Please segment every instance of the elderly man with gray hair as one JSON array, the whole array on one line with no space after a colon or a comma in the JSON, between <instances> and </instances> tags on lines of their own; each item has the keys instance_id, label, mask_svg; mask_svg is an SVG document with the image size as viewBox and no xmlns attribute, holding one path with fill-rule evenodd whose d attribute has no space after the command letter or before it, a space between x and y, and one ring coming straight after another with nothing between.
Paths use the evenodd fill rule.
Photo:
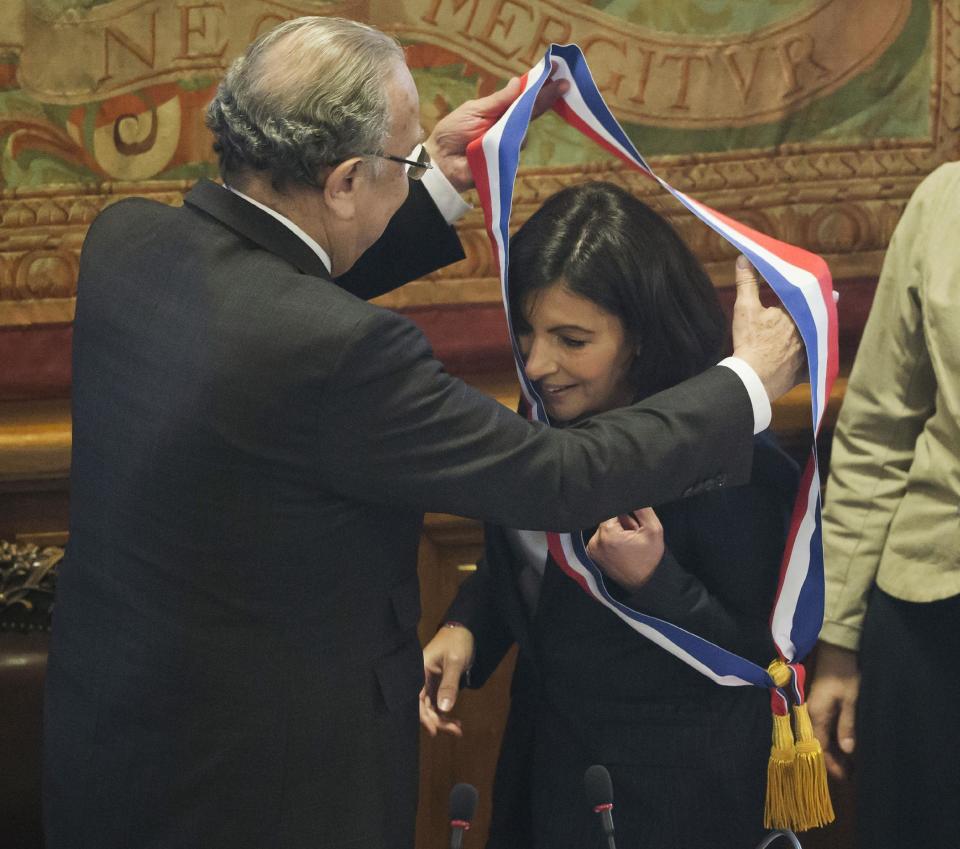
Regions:
<instances>
[{"instance_id":1,"label":"elderly man with gray hair","mask_svg":"<svg viewBox=\"0 0 960 849\"><path fill-rule=\"evenodd\" d=\"M421 148L418 94L400 47L390 38L362 24L320 16L290 21L261 38L231 67L208 113L225 185L201 181L178 209L134 198L109 207L92 225L82 254L74 340L74 421L70 543L58 590L45 715L45 814L48 848L410 849L416 813L418 694L423 684L416 557L423 511L443 511L530 528L575 529L688 492L747 480L754 429L767 426L769 400L792 386L799 362L797 337L784 313L759 307L754 280L746 279L734 324L737 359L657 397L563 430L533 425L446 374L413 323L365 300L463 256L451 221L464 211L458 192L472 185L464 147L498 117L520 91L517 80L487 98L468 102L439 122Z\"/></svg>"}]
</instances>

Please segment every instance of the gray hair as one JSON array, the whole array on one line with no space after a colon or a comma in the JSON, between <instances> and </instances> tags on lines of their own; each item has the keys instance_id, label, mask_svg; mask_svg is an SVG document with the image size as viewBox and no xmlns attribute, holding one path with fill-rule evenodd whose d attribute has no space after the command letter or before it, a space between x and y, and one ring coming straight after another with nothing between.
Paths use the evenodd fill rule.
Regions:
<instances>
[{"instance_id":1,"label":"gray hair","mask_svg":"<svg viewBox=\"0 0 960 849\"><path fill-rule=\"evenodd\" d=\"M405 57L397 40L367 25L339 18L314 16L287 21L257 39L243 56L233 61L206 113L206 124L215 136L214 149L219 157L221 176L238 175L250 170L267 171L278 190L288 183L322 186L321 170L354 155L380 153L389 131L389 106L384 85Z\"/></svg>"}]
</instances>

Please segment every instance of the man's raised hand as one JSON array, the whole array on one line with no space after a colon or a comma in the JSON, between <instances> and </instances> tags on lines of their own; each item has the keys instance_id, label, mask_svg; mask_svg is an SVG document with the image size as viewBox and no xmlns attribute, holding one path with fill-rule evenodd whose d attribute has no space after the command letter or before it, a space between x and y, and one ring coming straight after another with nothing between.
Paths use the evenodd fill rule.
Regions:
<instances>
[{"instance_id":1,"label":"man's raised hand","mask_svg":"<svg viewBox=\"0 0 960 849\"><path fill-rule=\"evenodd\" d=\"M439 121L424 144L434 163L444 174L457 191L461 192L473 187L474 181L466 157L467 145L485 132L496 122L519 95L521 91L520 78L514 77L501 89L485 97L467 101L455 109ZM537 95L532 117L535 118L552 107L556 100L569 89L569 83L565 80L548 80Z\"/></svg>"},{"instance_id":2,"label":"man's raised hand","mask_svg":"<svg viewBox=\"0 0 960 849\"><path fill-rule=\"evenodd\" d=\"M759 279L757 273L746 257L741 255L736 261L736 277L737 295L734 307L732 328L734 355L748 363L760 378L772 402L803 381L805 374L804 346L793 320L782 306L764 307L759 298Z\"/></svg>"}]
</instances>

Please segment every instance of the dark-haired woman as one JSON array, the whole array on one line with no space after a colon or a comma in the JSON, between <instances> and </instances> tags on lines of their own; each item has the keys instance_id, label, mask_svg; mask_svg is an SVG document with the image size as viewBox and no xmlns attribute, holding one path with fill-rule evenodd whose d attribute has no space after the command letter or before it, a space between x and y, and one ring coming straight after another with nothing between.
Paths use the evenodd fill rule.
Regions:
<instances>
[{"instance_id":1,"label":"dark-haired woman","mask_svg":"<svg viewBox=\"0 0 960 849\"><path fill-rule=\"evenodd\" d=\"M745 849L762 839L765 776L770 737L769 697L756 687L721 687L639 634L582 591L548 556L543 533L487 526L484 557L449 609L446 624L424 650L427 683L421 696L421 721L429 732L463 733L448 712L456 695L450 673L472 657L469 686L481 686L515 642L519 645L509 716L497 769L488 849L578 849L606 845L583 791L583 772L594 763L604 764L613 776L617 844L632 849ZM510 268L511 313L526 368L555 426L589 426L588 415L635 401L672 386L719 361L726 327L709 277L666 221L630 194L608 183L591 183L566 189L551 197L512 238ZM641 508L590 530L589 554L606 574L611 591L636 610L664 619L765 666L775 655L767 622L775 593L788 516L796 488L796 466L766 438L758 436L751 484L729 490L717 479L681 501Z\"/></svg>"}]
</instances>

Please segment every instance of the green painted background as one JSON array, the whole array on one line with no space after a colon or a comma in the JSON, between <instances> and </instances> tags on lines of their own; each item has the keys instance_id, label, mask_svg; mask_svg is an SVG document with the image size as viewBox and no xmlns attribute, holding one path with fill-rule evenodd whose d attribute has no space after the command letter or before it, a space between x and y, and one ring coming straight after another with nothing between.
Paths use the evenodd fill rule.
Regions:
<instances>
[{"instance_id":1,"label":"green painted background","mask_svg":"<svg viewBox=\"0 0 960 849\"><path fill-rule=\"evenodd\" d=\"M860 142L880 138L920 138L929 134L928 94L931 82L931 12L928 0L915 1L902 34L877 63L832 94L801 109L783 120L761 126L695 131L626 124L626 130L644 156L773 147L788 142ZM111 178L98 167L91 154L93 130L104 104L96 102L69 107L38 103L21 92L16 82L17 54L11 49L0 53L0 188L29 188L58 183L97 182ZM605 14L662 32L716 35L754 31L794 15L811 5L809 0L593 0L592 5ZM417 68L417 45L413 45L411 62L424 106L424 124L429 127L438 115L474 95L491 80L466 74L467 64L455 61ZM526 166L572 165L607 161L609 156L551 114L534 125L522 164ZM150 88L134 94L144 105L160 95L169 98L172 91L183 102L184 116L193 121L201 121L201 101L212 95L216 80L208 76ZM150 179L192 179L216 174L212 151L196 143L180 147L168 166ZM54 10L102 5L108 0L31 0ZM67 132L68 121L79 130L79 142Z\"/></svg>"}]
</instances>

